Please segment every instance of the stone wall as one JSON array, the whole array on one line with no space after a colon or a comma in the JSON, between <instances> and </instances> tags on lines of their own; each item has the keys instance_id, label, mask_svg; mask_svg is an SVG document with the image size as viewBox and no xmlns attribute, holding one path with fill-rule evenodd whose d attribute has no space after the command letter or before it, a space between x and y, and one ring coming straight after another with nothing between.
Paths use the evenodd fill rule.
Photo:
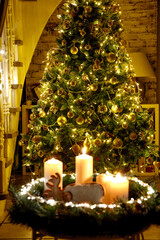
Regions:
<instances>
[{"instance_id":1,"label":"stone wall","mask_svg":"<svg viewBox=\"0 0 160 240\"><path fill-rule=\"evenodd\" d=\"M124 32L123 35L127 42L127 48L128 52L144 52L146 55L155 73L156 70L157 60L157 0L117 0L121 7ZM28 72L26 76L26 93L27 99L34 98L34 88L38 85L41 78L43 74L45 63L42 61L45 61L47 52L49 49L56 46L56 40L57 34L55 29L58 23L57 15L60 11L60 7L59 6L55 12L52 15L48 21L40 38L34 53ZM156 103L156 83L153 83L154 79L138 79L140 82L143 89L143 98L145 103Z\"/></svg>"}]
</instances>

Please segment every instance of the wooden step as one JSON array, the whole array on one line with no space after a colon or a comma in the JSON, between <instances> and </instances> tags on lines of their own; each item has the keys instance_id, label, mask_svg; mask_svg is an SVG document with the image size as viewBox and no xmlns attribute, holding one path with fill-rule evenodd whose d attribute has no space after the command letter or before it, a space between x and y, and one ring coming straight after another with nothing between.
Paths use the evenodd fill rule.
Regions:
<instances>
[{"instance_id":1,"label":"wooden step","mask_svg":"<svg viewBox=\"0 0 160 240\"><path fill-rule=\"evenodd\" d=\"M0 200L4 200L8 198L9 194L8 192L3 192L5 193L0 193Z\"/></svg>"},{"instance_id":2,"label":"wooden step","mask_svg":"<svg viewBox=\"0 0 160 240\"><path fill-rule=\"evenodd\" d=\"M15 67L23 67L23 62L15 61L13 63L14 68Z\"/></svg>"},{"instance_id":3,"label":"wooden step","mask_svg":"<svg viewBox=\"0 0 160 240\"><path fill-rule=\"evenodd\" d=\"M15 45L20 46L24 45L23 44L23 41L19 39L16 39L15 41Z\"/></svg>"},{"instance_id":4,"label":"wooden step","mask_svg":"<svg viewBox=\"0 0 160 240\"><path fill-rule=\"evenodd\" d=\"M10 107L9 110L10 113L14 113L19 112L21 111L21 107Z\"/></svg>"},{"instance_id":5,"label":"wooden step","mask_svg":"<svg viewBox=\"0 0 160 240\"><path fill-rule=\"evenodd\" d=\"M11 84L11 89L22 89L23 88L22 84Z\"/></svg>"},{"instance_id":6,"label":"wooden step","mask_svg":"<svg viewBox=\"0 0 160 240\"><path fill-rule=\"evenodd\" d=\"M10 159L6 158L5 161L6 159L5 164L5 168L8 168L11 164L12 166L13 160L14 159Z\"/></svg>"},{"instance_id":7,"label":"wooden step","mask_svg":"<svg viewBox=\"0 0 160 240\"><path fill-rule=\"evenodd\" d=\"M10 139L18 136L19 135L19 131L14 131L16 132L12 132L4 133L4 138L6 139Z\"/></svg>"}]
</instances>

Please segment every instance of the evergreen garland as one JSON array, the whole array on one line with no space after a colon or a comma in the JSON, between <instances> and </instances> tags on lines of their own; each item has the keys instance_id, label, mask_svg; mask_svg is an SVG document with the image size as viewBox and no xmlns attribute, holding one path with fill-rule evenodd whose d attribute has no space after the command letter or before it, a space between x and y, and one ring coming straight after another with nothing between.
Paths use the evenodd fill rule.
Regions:
<instances>
[{"instance_id":1,"label":"evergreen garland","mask_svg":"<svg viewBox=\"0 0 160 240\"><path fill-rule=\"evenodd\" d=\"M48 235L64 236L68 235L72 236L77 235L83 236L85 235L89 236L104 235L114 235L114 234L122 236L134 233L147 227L152 223L160 224L160 220L159 216L160 212L160 196L154 193L146 200L144 200L146 193L146 187L141 186L139 183L130 180L130 190L129 194L132 199L133 195L137 201L130 203L120 201L113 208L108 205L105 209L102 203L93 208L77 205L72 205L72 203L65 204L64 202L56 202L53 206L44 201L38 199L38 197L42 196L43 190L43 182L38 182L32 186L29 192L25 194L22 194L11 187L11 193L13 197L13 206L9 211L12 224L13 223L20 224L24 224L38 231L42 231ZM72 182L72 177L67 175L64 179L64 182ZM137 200L141 196L141 203ZM32 198L32 196L36 196L37 198Z\"/></svg>"}]
</instances>

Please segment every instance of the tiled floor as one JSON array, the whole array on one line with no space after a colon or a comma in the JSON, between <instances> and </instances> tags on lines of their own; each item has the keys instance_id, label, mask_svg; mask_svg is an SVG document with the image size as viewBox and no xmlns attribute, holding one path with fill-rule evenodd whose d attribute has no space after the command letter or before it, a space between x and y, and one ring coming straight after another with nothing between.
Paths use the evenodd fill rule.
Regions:
<instances>
[{"instance_id":1,"label":"tiled floor","mask_svg":"<svg viewBox=\"0 0 160 240\"><path fill-rule=\"evenodd\" d=\"M10 223L7 213L3 220L1 224L0 222L0 240L31 240L32 238L32 229L25 227L27 226L15 225ZM138 237L138 235L130 237L124 238L116 238L106 237L100 238L102 237L90 238L80 237L68 238L67 240L71 239L74 240L111 240L109 239L118 240L160 240L160 226L152 225L150 227L141 234ZM18 184L22 184L27 181L25 180L27 179L22 179L18 177ZM41 239L55 239L54 237L45 236ZM7 202L7 208L9 208L11 203L11 202L9 199ZM42 238L37 238L37 240L42 240L40 239Z\"/></svg>"}]
</instances>

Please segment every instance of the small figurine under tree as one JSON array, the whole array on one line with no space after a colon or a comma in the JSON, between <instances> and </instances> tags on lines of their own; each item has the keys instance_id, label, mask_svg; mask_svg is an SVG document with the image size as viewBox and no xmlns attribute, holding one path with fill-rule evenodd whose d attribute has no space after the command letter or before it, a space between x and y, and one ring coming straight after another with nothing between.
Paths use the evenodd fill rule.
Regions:
<instances>
[{"instance_id":1,"label":"small figurine under tree","mask_svg":"<svg viewBox=\"0 0 160 240\"><path fill-rule=\"evenodd\" d=\"M130 59L126 51L126 42L121 36L123 26L120 17L120 6L113 0L69 0L64 3L64 13L60 15L59 34L57 41L58 47L49 51L47 57L46 68L40 85L41 96L37 104L32 110L29 126L30 130L29 134L23 137L21 141L27 145L25 153L25 164L43 164L43 159L58 156L59 160L63 161L66 171L74 171L75 161L75 156L81 152L81 147L85 145L94 158L94 171L114 171L116 170L127 171L142 157L155 159L158 155L157 148L153 142L154 135L153 122L147 110L143 110L140 104L140 92L139 85L135 80Z\"/></svg>"}]
</instances>

